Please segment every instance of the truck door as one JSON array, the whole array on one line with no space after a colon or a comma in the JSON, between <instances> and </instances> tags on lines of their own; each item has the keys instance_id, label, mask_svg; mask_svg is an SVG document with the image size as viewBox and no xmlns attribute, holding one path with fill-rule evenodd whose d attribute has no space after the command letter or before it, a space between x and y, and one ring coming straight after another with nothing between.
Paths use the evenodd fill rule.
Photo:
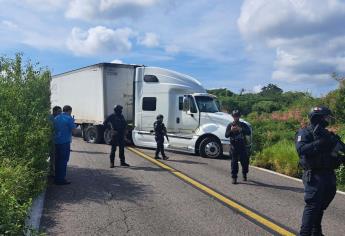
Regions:
<instances>
[{"instance_id":1,"label":"truck door","mask_svg":"<svg viewBox=\"0 0 345 236\"><path fill-rule=\"evenodd\" d=\"M183 134L193 134L198 127L199 125L199 116L196 104L194 99L193 96L189 95L185 95L183 98L183 110L181 116L180 133Z\"/></svg>"}]
</instances>

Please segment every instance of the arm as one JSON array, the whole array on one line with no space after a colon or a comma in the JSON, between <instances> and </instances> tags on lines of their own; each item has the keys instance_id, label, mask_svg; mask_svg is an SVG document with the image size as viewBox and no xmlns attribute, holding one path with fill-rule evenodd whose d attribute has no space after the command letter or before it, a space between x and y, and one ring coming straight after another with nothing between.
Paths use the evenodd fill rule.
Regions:
<instances>
[{"instance_id":1,"label":"arm","mask_svg":"<svg viewBox=\"0 0 345 236\"><path fill-rule=\"evenodd\" d=\"M107 117L103 123L104 126L107 127L108 127L108 124L110 120L111 115Z\"/></svg>"},{"instance_id":2,"label":"arm","mask_svg":"<svg viewBox=\"0 0 345 236\"><path fill-rule=\"evenodd\" d=\"M314 140L309 136L312 134L310 134L304 130L300 130L298 133L296 143L296 148L299 155L311 155L315 154L319 151L320 147L320 140Z\"/></svg>"},{"instance_id":3,"label":"arm","mask_svg":"<svg viewBox=\"0 0 345 236\"><path fill-rule=\"evenodd\" d=\"M164 124L162 124L163 126L163 130L164 134L167 139L168 143L169 141L169 139L167 134L167 130Z\"/></svg>"},{"instance_id":4,"label":"arm","mask_svg":"<svg viewBox=\"0 0 345 236\"><path fill-rule=\"evenodd\" d=\"M73 122L75 122L73 117L70 117L70 119L68 125L71 130L75 129L76 127L75 123Z\"/></svg>"},{"instance_id":5,"label":"arm","mask_svg":"<svg viewBox=\"0 0 345 236\"><path fill-rule=\"evenodd\" d=\"M251 131L249 127L246 123L242 122L241 121L242 125L242 131L243 135L251 135Z\"/></svg>"},{"instance_id":6,"label":"arm","mask_svg":"<svg viewBox=\"0 0 345 236\"><path fill-rule=\"evenodd\" d=\"M225 137L228 138L231 136L231 124L232 126L231 122L227 127L226 130Z\"/></svg>"}]
</instances>

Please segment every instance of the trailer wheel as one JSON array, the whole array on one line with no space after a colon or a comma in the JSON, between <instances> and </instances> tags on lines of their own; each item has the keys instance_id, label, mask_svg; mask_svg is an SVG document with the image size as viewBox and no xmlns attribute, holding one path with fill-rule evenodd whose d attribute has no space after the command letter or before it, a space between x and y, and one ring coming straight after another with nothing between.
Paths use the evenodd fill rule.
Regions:
<instances>
[{"instance_id":1,"label":"trailer wheel","mask_svg":"<svg viewBox=\"0 0 345 236\"><path fill-rule=\"evenodd\" d=\"M203 140L202 140L200 144L199 151L201 156L207 158L218 158L222 156L223 152L221 144L217 138L213 137L208 137Z\"/></svg>"},{"instance_id":2,"label":"trailer wheel","mask_svg":"<svg viewBox=\"0 0 345 236\"><path fill-rule=\"evenodd\" d=\"M87 126L83 124L81 126L81 134L84 141L87 141L86 136L86 132L85 132L87 128Z\"/></svg>"},{"instance_id":3,"label":"trailer wheel","mask_svg":"<svg viewBox=\"0 0 345 236\"><path fill-rule=\"evenodd\" d=\"M98 126L92 126L92 125L88 127L87 128L85 131L85 140L90 143L101 143L103 139L103 131L102 127Z\"/></svg>"},{"instance_id":4,"label":"trailer wheel","mask_svg":"<svg viewBox=\"0 0 345 236\"><path fill-rule=\"evenodd\" d=\"M109 145L111 144L112 139L111 130L109 129L105 129L104 133L103 137L104 135L104 142Z\"/></svg>"}]
</instances>

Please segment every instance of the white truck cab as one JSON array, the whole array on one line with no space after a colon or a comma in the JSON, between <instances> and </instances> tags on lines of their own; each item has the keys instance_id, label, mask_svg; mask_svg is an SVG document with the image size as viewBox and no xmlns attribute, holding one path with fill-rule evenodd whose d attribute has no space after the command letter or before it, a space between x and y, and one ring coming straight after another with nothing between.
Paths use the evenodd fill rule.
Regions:
<instances>
[{"instance_id":1,"label":"white truck cab","mask_svg":"<svg viewBox=\"0 0 345 236\"><path fill-rule=\"evenodd\" d=\"M149 147L156 147L153 130L153 124L158 114L162 114L168 131L169 141L165 140L165 148L199 154L205 157L218 158L225 152L229 152L230 142L225 137L226 126L234 120L231 115L221 112L216 97L206 93L206 91L197 80L189 76L176 72L160 68L150 67L137 68L136 84L135 125L132 135L134 144L138 146Z\"/></svg>"}]
</instances>

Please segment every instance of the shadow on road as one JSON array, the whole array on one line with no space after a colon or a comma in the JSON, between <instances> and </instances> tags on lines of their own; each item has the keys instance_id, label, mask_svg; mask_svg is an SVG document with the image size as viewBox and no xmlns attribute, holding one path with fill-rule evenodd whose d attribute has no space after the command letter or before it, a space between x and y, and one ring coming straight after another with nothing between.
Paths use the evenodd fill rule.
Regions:
<instances>
[{"instance_id":1,"label":"shadow on road","mask_svg":"<svg viewBox=\"0 0 345 236\"><path fill-rule=\"evenodd\" d=\"M198 162L194 161L186 160L174 160L170 159L166 162L175 162L187 164L196 164L207 165L207 163Z\"/></svg>"},{"instance_id":2,"label":"shadow on road","mask_svg":"<svg viewBox=\"0 0 345 236\"><path fill-rule=\"evenodd\" d=\"M257 186L269 188L283 190L290 191L298 193L303 193L304 191L304 189L302 188L294 187L284 186L276 185L272 185L264 183L258 181L250 180L251 181L240 183L243 184Z\"/></svg>"},{"instance_id":3,"label":"shadow on road","mask_svg":"<svg viewBox=\"0 0 345 236\"><path fill-rule=\"evenodd\" d=\"M97 154L101 155L105 155L103 154L109 155L109 152L105 152L91 151L77 150L73 150L75 149L71 150L71 152L81 153L88 154L94 155L92 154L99 155Z\"/></svg>"},{"instance_id":4,"label":"shadow on road","mask_svg":"<svg viewBox=\"0 0 345 236\"><path fill-rule=\"evenodd\" d=\"M74 166L68 166L68 177L72 182L72 184L63 186L58 186L53 184L49 184L47 189L44 209L41 224L41 228L44 232L47 229L56 225L55 218L61 218L61 216L58 217L60 209L66 209L71 207L76 208L80 205L103 204L108 204L111 200L136 202L140 199L146 198L148 194L152 193L152 188L148 185L144 185L129 177L125 177L118 174L114 170L94 169L81 168Z\"/></svg>"}]
</instances>

